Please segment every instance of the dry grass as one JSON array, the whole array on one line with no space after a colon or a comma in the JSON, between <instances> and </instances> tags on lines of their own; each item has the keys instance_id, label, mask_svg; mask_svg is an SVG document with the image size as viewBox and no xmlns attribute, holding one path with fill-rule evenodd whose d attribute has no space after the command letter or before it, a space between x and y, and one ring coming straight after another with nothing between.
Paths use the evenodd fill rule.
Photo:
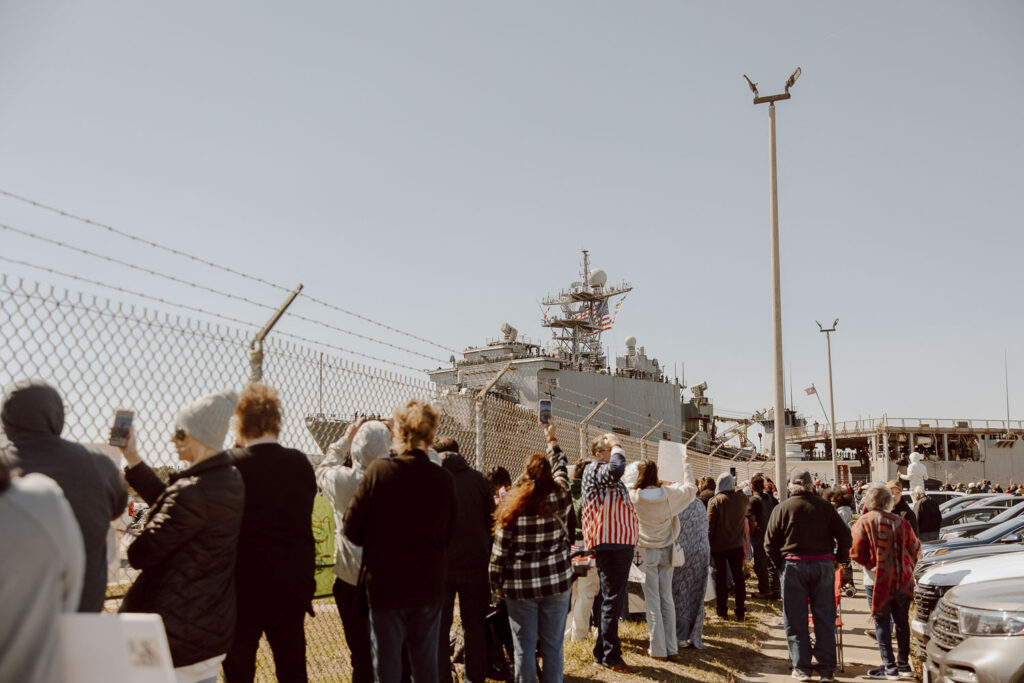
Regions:
<instances>
[{"instance_id":1,"label":"dry grass","mask_svg":"<svg viewBox=\"0 0 1024 683\"><path fill-rule=\"evenodd\" d=\"M767 635L766 620L780 613L780 609L762 602L747 600L747 619L743 622L722 620L715 616L712 608L706 618L703 639L707 649L697 650L690 648L679 650L680 663L671 663L654 660L646 654L648 645L648 630L645 622L620 622L620 631L623 647L623 658L639 672L635 677L626 677L603 668L593 662L592 651L594 640L566 642L564 652L566 681L620 681L627 679L665 681L732 681L738 673L743 673L760 652L760 644Z\"/></svg>"},{"instance_id":2,"label":"dry grass","mask_svg":"<svg viewBox=\"0 0 1024 683\"><path fill-rule=\"evenodd\" d=\"M731 681L740 673L749 672L749 667L760 653L760 646L768 632L765 621L780 614L779 608L759 601L747 600L747 618L743 623L718 619L712 608L706 618L703 637L707 650L681 649L679 663L660 662L647 656L648 632L646 622L621 622L620 627L624 659L639 671L636 676L624 677L593 663L592 650L595 639L565 643L564 668L566 681L621 681L625 680L684 681ZM351 681L351 667L339 617L332 598L314 602L317 617L306 619L307 649L307 667L311 683ZM264 639L258 654L257 681L275 681L272 656Z\"/></svg>"}]
</instances>

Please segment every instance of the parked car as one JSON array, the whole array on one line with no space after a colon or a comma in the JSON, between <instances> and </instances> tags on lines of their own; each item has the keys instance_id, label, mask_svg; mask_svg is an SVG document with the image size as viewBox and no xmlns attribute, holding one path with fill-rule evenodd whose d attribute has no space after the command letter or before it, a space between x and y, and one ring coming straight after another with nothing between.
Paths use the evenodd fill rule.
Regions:
<instances>
[{"instance_id":1,"label":"parked car","mask_svg":"<svg viewBox=\"0 0 1024 683\"><path fill-rule=\"evenodd\" d=\"M954 525L988 521L1006 510L1005 508L996 506L978 504L969 506L953 511L944 513L942 517L941 528L944 529Z\"/></svg>"},{"instance_id":2,"label":"parked car","mask_svg":"<svg viewBox=\"0 0 1024 683\"><path fill-rule=\"evenodd\" d=\"M946 538L933 541L925 541L922 545L922 556L927 557L938 554L943 554L952 550L972 546L1002 543L1019 543L1024 535L1024 517L1018 516L990 528L971 537Z\"/></svg>"},{"instance_id":3,"label":"parked car","mask_svg":"<svg viewBox=\"0 0 1024 683\"><path fill-rule=\"evenodd\" d=\"M973 494L965 494L955 499L951 499L939 505L940 511L944 513L965 507L986 498L992 497L997 494L983 493L977 493Z\"/></svg>"},{"instance_id":4,"label":"parked car","mask_svg":"<svg viewBox=\"0 0 1024 683\"><path fill-rule=\"evenodd\" d=\"M939 564L947 564L973 558L999 555L1024 551L1024 541L1020 544L995 544L967 547L949 551L943 554L937 554L919 559L915 566L914 577L916 583L926 571Z\"/></svg>"},{"instance_id":5,"label":"parked car","mask_svg":"<svg viewBox=\"0 0 1024 683\"><path fill-rule=\"evenodd\" d=\"M945 594L930 617L930 639L927 646L927 659L924 668L924 683L944 681L970 681L978 683L1017 683L1024 680L1024 657L1020 654L1024 643L1024 578L1019 577L960 585Z\"/></svg>"},{"instance_id":6,"label":"parked car","mask_svg":"<svg viewBox=\"0 0 1024 683\"><path fill-rule=\"evenodd\" d=\"M926 490L925 493L928 497L936 501L940 507L948 501L958 499L965 495L961 492L955 491L933 490ZM913 501L909 499L908 504L913 505Z\"/></svg>"},{"instance_id":7,"label":"parked car","mask_svg":"<svg viewBox=\"0 0 1024 683\"><path fill-rule=\"evenodd\" d=\"M1024 578L1024 548L1019 545L1020 551L994 556L977 557L956 562L936 564L921 574L915 586L914 605L914 616L911 622L911 632L919 645L918 652L922 654L930 636L930 618L940 599L954 586L977 583L983 581L1007 578ZM1020 541L1018 533L1018 545Z\"/></svg>"},{"instance_id":8,"label":"parked car","mask_svg":"<svg viewBox=\"0 0 1024 683\"><path fill-rule=\"evenodd\" d=\"M952 526L946 529L942 529L940 533L940 538L972 537L985 530L1019 516L1024 515L1024 499L1022 501L1000 513L986 522L963 523Z\"/></svg>"}]
</instances>

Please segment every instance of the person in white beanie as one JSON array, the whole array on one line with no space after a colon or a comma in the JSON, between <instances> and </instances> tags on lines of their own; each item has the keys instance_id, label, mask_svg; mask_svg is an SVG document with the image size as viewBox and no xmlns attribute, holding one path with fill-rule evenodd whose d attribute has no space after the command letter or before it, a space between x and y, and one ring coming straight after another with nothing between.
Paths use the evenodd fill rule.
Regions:
<instances>
[{"instance_id":1,"label":"person in white beanie","mask_svg":"<svg viewBox=\"0 0 1024 683\"><path fill-rule=\"evenodd\" d=\"M222 662L234 637L236 618L236 597L234 587L236 548L242 524L245 489L241 474L236 470L223 446L237 398L234 391L224 391L201 398L178 412L172 440L180 459L190 464L190 468L172 473L167 484L143 461L137 451L134 424L123 452L127 462L126 479L151 507L146 525L128 549L128 562L141 572L124 599L119 611L157 613L163 618L178 683L215 682Z\"/></svg>"}]
</instances>

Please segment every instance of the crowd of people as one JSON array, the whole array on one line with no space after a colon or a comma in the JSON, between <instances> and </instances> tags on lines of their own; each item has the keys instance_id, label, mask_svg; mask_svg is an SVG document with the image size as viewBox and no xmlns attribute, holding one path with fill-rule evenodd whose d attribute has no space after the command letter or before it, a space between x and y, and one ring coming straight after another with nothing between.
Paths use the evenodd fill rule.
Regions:
<instances>
[{"instance_id":1,"label":"crowd of people","mask_svg":"<svg viewBox=\"0 0 1024 683\"><path fill-rule=\"evenodd\" d=\"M541 424L547 450L529 455L516 479L500 466L482 474L468 464L455 441L437 433L441 415L429 402L410 400L389 418L354 421L315 467L302 452L280 445L281 409L277 392L261 383L205 396L178 411L170 438L186 467L163 479L138 452L133 425L121 450L127 466L120 473L109 456L62 438L64 407L58 391L39 381L21 381L6 389L3 399L4 457L0 458L0 597L9 613L25 616L0 623L0 680L56 681L56 619L62 612L101 612L106 596L107 532L129 500L127 485L150 506L146 522L126 553L138 576L120 604L120 612L158 613L163 622L178 681L253 681L258 643L266 636L280 681L306 681L305 616L314 612L314 541L310 524L315 495L320 491L333 506L336 530L333 590L356 682L454 681L450 636L457 601L463 636L463 681L477 683L495 675L545 683L562 681L565 640L593 639L593 661L619 675L637 672L624 658L618 629L627 607L631 571L641 573L649 657L674 663L681 648L703 649L704 603L713 602L718 618L744 621L747 609L746 571L751 565L758 589L750 599L780 602L794 679L832 681L835 664L835 572L851 581L850 560L863 566L865 592L874 619L882 664L870 677L897 679L909 669L909 607L921 539L935 538L941 519L937 505L916 485L911 506L902 499L902 482L826 488L805 469L790 473L787 498L780 504L773 480L760 474L739 483L731 471L697 480L683 455L679 482L664 482L652 460L629 464L616 434L608 433L590 443L590 454L570 469L553 424ZM508 645L512 670L495 672L489 634ZM235 447L223 449L230 430Z\"/></svg>"}]
</instances>

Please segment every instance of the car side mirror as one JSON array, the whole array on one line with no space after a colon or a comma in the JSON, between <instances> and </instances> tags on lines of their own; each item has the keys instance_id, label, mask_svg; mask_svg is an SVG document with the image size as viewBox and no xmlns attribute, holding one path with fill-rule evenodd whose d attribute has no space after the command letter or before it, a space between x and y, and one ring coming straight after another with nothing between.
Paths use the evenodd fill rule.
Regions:
<instances>
[{"instance_id":1,"label":"car side mirror","mask_svg":"<svg viewBox=\"0 0 1024 683\"><path fill-rule=\"evenodd\" d=\"M1021 543L1023 539L1020 533L1012 533L1002 538L1000 542L1009 544L1012 543Z\"/></svg>"}]
</instances>

